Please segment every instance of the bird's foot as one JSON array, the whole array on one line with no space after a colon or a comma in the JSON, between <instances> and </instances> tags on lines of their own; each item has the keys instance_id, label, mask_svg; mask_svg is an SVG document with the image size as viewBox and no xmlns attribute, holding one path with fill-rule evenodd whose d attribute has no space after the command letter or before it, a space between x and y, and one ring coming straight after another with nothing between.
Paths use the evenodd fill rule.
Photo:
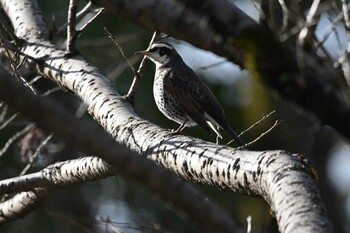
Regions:
<instances>
[{"instance_id":1,"label":"bird's foot","mask_svg":"<svg viewBox=\"0 0 350 233\"><path fill-rule=\"evenodd\" d=\"M170 135L189 135L185 132L183 132L183 129L178 130L180 129L178 129L174 130L176 129L171 129L170 131Z\"/></svg>"},{"instance_id":2,"label":"bird's foot","mask_svg":"<svg viewBox=\"0 0 350 233\"><path fill-rule=\"evenodd\" d=\"M177 130L173 129L170 131L171 136L172 135L179 135L181 132L181 130L175 129Z\"/></svg>"},{"instance_id":3,"label":"bird's foot","mask_svg":"<svg viewBox=\"0 0 350 233\"><path fill-rule=\"evenodd\" d=\"M218 134L216 137L216 145L219 145L219 141L220 137Z\"/></svg>"}]
</instances>

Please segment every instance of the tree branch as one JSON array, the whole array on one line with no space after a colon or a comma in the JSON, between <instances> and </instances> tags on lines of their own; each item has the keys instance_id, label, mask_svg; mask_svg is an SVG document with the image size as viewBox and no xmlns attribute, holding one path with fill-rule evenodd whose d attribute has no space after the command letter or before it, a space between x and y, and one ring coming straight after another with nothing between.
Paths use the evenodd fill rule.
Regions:
<instances>
[{"instance_id":1,"label":"tree branch","mask_svg":"<svg viewBox=\"0 0 350 233\"><path fill-rule=\"evenodd\" d=\"M135 71L133 81L126 96L127 100L132 104L134 103L134 97L139 86L141 81L141 77L142 77L145 71L146 66L147 58L146 56L143 56L138 69L135 74ZM151 39L149 43L149 47L154 41L156 41L160 39L160 32L159 34L156 30L153 34Z\"/></svg>"},{"instance_id":2,"label":"tree branch","mask_svg":"<svg viewBox=\"0 0 350 233\"><path fill-rule=\"evenodd\" d=\"M36 188L31 191L26 192L22 192L16 195L10 199L0 203L0 224L3 224L8 222L22 217L26 215L32 211L34 206L37 206L41 201L47 197L48 193L47 189L41 188Z\"/></svg>"},{"instance_id":3,"label":"tree branch","mask_svg":"<svg viewBox=\"0 0 350 233\"><path fill-rule=\"evenodd\" d=\"M10 105L35 121L44 128L58 136L65 139L67 143L79 148L83 152L87 154L96 154L117 169L118 173L139 183L148 189L160 195L160 197L174 204L180 210L187 214L191 221L204 232L240 232L240 230L225 211L216 205L207 201L207 199L197 192L187 183L177 177L165 169L160 167L115 141L108 133L96 124L89 124L75 117L67 112L60 104L45 98L41 98L33 94L24 87L15 82L11 76L3 69L0 69L0 98ZM68 162L58 164L60 169L53 165L51 170L36 174L28 182L36 185L45 187L52 182L56 185L81 182L84 178L79 175L88 176L87 180L111 174L116 171L98 159L97 163L103 163L92 176L90 175L92 163L91 158L90 161L83 164L72 163ZM11 216L4 219L13 219L13 216L19 216L29 211L29 206L34 207L43 196L38 194L34 191L21 193L17 195L3 204L4 209L0 209L0 213L8 210L12 211ZM14 184L10 180L3 183L3 190L7 189L14 191L26 188L26 177L24 178L18 178L18 182ZM18 204L20 208L13 210L10 209L15 201L23 201ZM20 212L15 214L15 210ZM100 151L104 151L103 155Z\"/></svg>"},{"instance_id":4,"label":"tree branch","mask_svg":"<svg viewBox=\"0 0 350 233\"><path fill-rule=\"evenodd\" d=\"M108 177L116 174L116 170L104 161L97 157L82 157L84 158L55 163L38 172L8 179L0 181L0 196L6 194L22 191L29 191L35 188L47 188L45 189L61 187L62 186L96 180Z\"/></svg>"},{"instance_id":5,"label":"tree branch","mask_svg":"<svg viewBox=\"0 0 350 233\"><path fill-rule=\"evenodd\" d=\"M67 54L72 54L76 53L76 40L78 37L78 33L76 29L76 24L77 12L79 0L70 0L68 13L68 17L67 24L68 22L67 31L67 43L66 50Z\"/></svg>"}]
</instances>

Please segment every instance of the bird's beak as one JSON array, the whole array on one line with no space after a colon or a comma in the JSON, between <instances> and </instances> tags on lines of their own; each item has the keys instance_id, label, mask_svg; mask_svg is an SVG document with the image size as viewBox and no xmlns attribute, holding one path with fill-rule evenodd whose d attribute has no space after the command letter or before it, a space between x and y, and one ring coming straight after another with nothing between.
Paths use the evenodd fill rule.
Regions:
<instances>
[{"instance_id":1,"label":"bird's beak","mask_svg":"<svg viewBox=\"0 0 350 233\"><path fill-rule=\"evenodd\" d=\"M150 54L150 52L146 50L144 51L138 51L134 53L137 54L141 54L147 56L151 55Z\"/></svg>"}]
</instances>

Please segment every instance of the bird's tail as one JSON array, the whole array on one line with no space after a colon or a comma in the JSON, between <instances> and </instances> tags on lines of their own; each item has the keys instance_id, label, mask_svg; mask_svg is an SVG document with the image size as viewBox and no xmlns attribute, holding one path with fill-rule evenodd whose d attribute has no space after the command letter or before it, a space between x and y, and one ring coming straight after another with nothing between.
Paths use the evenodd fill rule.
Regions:
<instances>
[{"instance_id":1,"label":"bird's tail","mask_svg":"<svg viewBox=\"0 0 350 233\"><path fill-rule=\"evenodd\" d=\"M226 130L229 135L234 139L239 146L244 146L245 144L239 137L235 131L225 122L222 122L221 127L225 130Z\"/></svg>"},{"instance_id":2,"label":"bird's tail","mask_svg":"<svg viewBox=\"0 0 350 233\"><path fill-rule=\"evenodd\" d=\"M215 133L217 136L218 137L221 139L222 139L222 136L220 132L219 131L220 128L211 122L210 121L206 121L206 122L213 132L215 132Z\"/></svg>"},{"instance_id":3,"label":"bird's tail","mask_svg":"<svg viewBox=\"0 0 350 233\"><path fill-rule=\"evenodd\" d=\"M238 136L234 130L228 125L224 119L220 119L220 121L219 122L213 119L210 115L205 112L205 116L207 125L216 133L219 138L223 138L222 137L216 126L223 128L236 142L239 146L244 146L245 144Z\"/></svg>"}]
</instances>

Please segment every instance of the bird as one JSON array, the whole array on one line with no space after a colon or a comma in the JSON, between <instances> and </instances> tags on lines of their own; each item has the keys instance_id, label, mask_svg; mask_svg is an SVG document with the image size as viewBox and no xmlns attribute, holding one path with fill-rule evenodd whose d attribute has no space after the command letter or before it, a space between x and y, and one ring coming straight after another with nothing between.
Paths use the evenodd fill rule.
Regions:
<instances>
[{"instance_id":1,"label":"bird","mask_svg":"<svg viewBox=\"0 0 350 233\"><path fill-rule=\"evenodd\" d=\"M182 58L171 44L162 41L158 41L151 44L146 51L135 52L138 54L142 54L155 63L156 69L154 77L153 93L156 104L158 108L167 118L180 124L179 128L173 132L178 133L187 127L198 125L211 134L214 132L218 138L223 138L218 129L222 128L234 139L239 146L244 146L244 143L226 121L224 112L220 104L210 89L182 59Z\"/></svg>"}]
</instances>

